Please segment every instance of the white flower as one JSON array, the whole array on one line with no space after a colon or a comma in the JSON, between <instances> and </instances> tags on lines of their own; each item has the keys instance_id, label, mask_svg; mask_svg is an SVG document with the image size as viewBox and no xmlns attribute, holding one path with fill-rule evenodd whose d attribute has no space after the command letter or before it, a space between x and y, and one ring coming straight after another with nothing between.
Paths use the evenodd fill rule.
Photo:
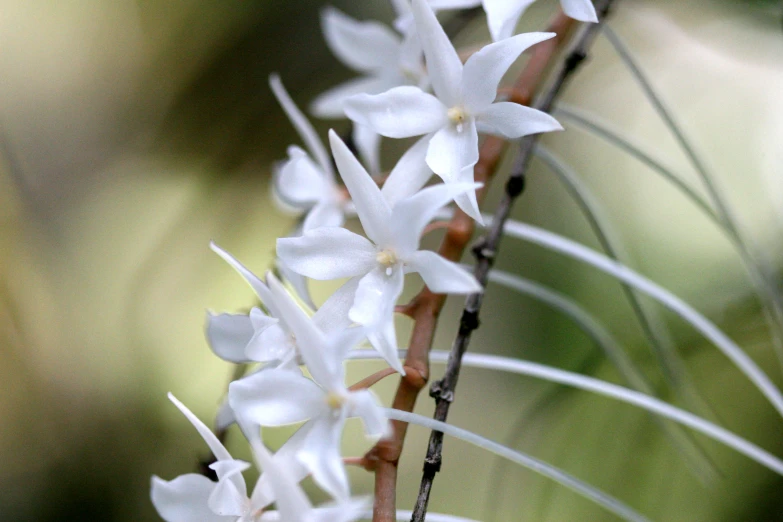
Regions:
<instances>
[{"instance_id":1,"label":"white flower","mask_svg":"<svg viewBox=\"0 0 783 522\"><path fill-rule=\"evenodd\" d=\"M473 180L472 167L478 162L478 131L501 135L510 138L517 138L525 135L562 129L558 122L546 113L510 102L494 102L498 84L507 70L524 50L534 44L553 37L554 33L532 33L522 34L487 46L470 57L463 66L454 48L425 0L414 0L412 5L419 36L422 43L435 96L425 93L416 87L398 87L378 95L357 95L344 102L346 113L352 120L370 127L384 136L399 138L432 133L425 161L448 184ZM480 223L481 219L474 191L456 198L457 205Z\"/></svg>"},{"instance_id":2,"label":"white flower","mask_svg":"<svg viewBox=\"0 0 783 522\"><path fill-rule=\"evenodd\" d=\"M403 372L397 356L397 348L393 317L394 305L401 292L405 273L418 272L431 291L441 293L472 293L481 291L481 287L474 277L459 266L432 252L418 249L422 231L439 209L459 194L476 188L476 183L459 183L435 185L399 201L392 207L376 184L335 133L331 131L329 136L334 158L342 178L352 197L358 215L368 239L342 228L324 227L309 231L300 237L277 239L277 254L294 270L313 279L360 278L354 302L349 313L350 319L371 329L368 336L373 345L396 370Z\"/></svg>"},{"instance_id":3,"label":"white flower","mask_svg":"<svg viewBox=\"0 0 783 522\"><path fill-rule=\"evenodd\" d=\"M422 51L414 30L401 36L382 24L374 21L361 22L349 17L334 7L326 7L322 12L322 27L327 44L334 54L345 64L355 70L366 75L335 87L318 96L311 106L311 112L320 117L335 118L344 116L342 104L347 97L362 93L376 94L401 85L415 85L425 89L427 84L426 73L423 64Z\"/></svg>"},{"instance_id":4,"label":"white flower","mask_svg":"<svg viewBox=\"0 0 783 522\"><path fill-rule=\"evenodd\" d=\"M293 301L287 292L274 292L259 278L227 252L211 242L210 248L236 270L251 286L272 316L265 315L259 308L253 308L248 316L227 314L216 315L208 314L207 323L207 335L212 349L220 357L231 362L266 362L279 361L283 367L297 364L300 352L295 335L282 312ZM348 314L356 288L356 284L346 284L335 292L313 315L311 321L326 334L346 328L351 324Z\"/></svg>"},{"instance_id":5,"label":"white flower","mask_svg":"<svg viewBox=\"0 0 783 522\"><path fill-rule=\"evenodd\" d=\"M300 210L309 211L302 226L304 231L321 226L340 226L344 220L343 207L345 200L335 181L335 177L329 156L323 144L312 126L287 93L279 77L274 74L268 79L271 89L305 144L310 155L298 146L292 146L288 148L289 159L276 170L274 181L275 195L284 203Z\"/></svg>"},{"instance_id":6,"label":"white flower","mask_svg":"<svg viewBox=\"0 0 783 522\"><path fill-rule=\"evenodd\" d=\"M322 10L322 28L327 43L332 51L345 65L365 75L328 90L314 100L310 109L314 115L324 118L344 118L343 102L346 98L359 93L376 94L401 85L415 85L425 89L428 84L421 46L414 30L402 31L402 36L376 21L359 22L331 6ZM380 135L364 125L354 125L352 139L361 158L373 176L380 174Z\"/></svg>"},{"instance_id":7,"label":"white flower","mask_svg":"<svg viewBox=\"0 0 783 522\"><path fill-rule=\"evenodd\" d=\"M343 329L326 336L295 302L281 297L286 291L271 274L267 279L270 291L280 295L280 313L296 337L303 359L313 378L308 379L297 373L273 370L254 374L232 383L229 387L229 404L243 422L254 423L260 426L281 426L311 419L301 429L304 438L297 452L297 458L311 471L316 482L336 499L347 499L349 495L348 481L340 452L340 441L345 419L354 416L362 417L367 433L372 437L381 437L389 434L389 425L374 395L368 390L352 392L345 387L343 361L347 352L366 336L361 328Z\"/></svg>"}]
</instances>

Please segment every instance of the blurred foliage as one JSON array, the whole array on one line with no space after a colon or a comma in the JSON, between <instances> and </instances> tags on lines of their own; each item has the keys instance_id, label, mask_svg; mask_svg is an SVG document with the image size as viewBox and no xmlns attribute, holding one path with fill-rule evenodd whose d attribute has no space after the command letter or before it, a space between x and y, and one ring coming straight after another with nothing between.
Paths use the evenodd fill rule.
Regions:
<instances>
[{"instance_id":1,"label":"blurred foliage","mask_svg":"<svg viewBox=\"0 0 783 522\"><path fill-rule=\"evenodd\" d=\"M4 2L0 11L0 377L0 463L0 521L157 520L147 494L152 473L171 478L192 470L207 448L164 396L170 389L205 420L213 415L232 369L211 355L202 334L204 309L239 310L253 304L252 293L206 246L212 238L260 273L271 262L274 237L286 234L294 220L274 209L267 193L269 167L297 137L267 90L267 74L277 71L302 107L314 94L350 76L321 43L317 1L223 1ZM612 25L625 37L717 173L747 232L781 275L783 211L783 99L783 47L779 1L696 0L692 2L625 0L616 11ZM701 485L648 416L613 402L521 378L467 369L450 420L544 458L628 501L655 520L775 520L782 511L781 479L710 441L699 440L724 474L716 484ZM780 383L756 302L732 247L679 193L612 147L575 128L545 142L577 168L610 211L639 270L674 291L721 324ZM569 492L457 442L447 441L442 475L436 482L431 509L492 520L610 520L608 515ZM488 290L482 325L472 344L474 350L523 357L616 380L618 376L572 323L541 305L494 286ZM661 379L616 281L559 256L509 240L504 244L498 267L533 278L574 297L603 321L653 380ZM698 186L682 154L604 41L599 41L591 61L569 90L566 100L600 115L647 145ZM665 316L699 388L725 426L780 455L780 419L721 355L672 316ZM537 163L515 216L598 247L583 217L551 175ZM414 427L401 465L400 508L407 508L416 494L427 433ZM437 349L449 348L462 300L449 299L437 337ZM392 16L386 3L335 2L356 17ZM543 27L554 3L538 1L523 24L529 31ZM358 493L371 491L370 477L352 470ZM346 444L361 454L359 429L350 431ZM476 23L464 40L486 38L486 28ZM393 378L377 386L384 398L394 392ZM355 363L353 378L377 366L372 363ZM345 122L318 122L318 128L345 130ZM245 451L234 433L229 447L241 457ZM423 396L418 410L431 414L431 402ZM403 342L409 324L399 321ZM327 284L314 287L323 299Z\"/></svg>"}]
</instances>

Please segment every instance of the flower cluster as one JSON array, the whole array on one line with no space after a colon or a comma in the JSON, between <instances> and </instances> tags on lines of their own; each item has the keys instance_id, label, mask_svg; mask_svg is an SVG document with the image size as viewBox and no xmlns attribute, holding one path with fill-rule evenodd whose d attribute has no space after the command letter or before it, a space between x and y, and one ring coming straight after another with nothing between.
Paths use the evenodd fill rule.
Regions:
<instances>
[{"instance_id":1,"label":"flower cluster","mask_svg":"<svg viewBox=\"0 0 783 522\"><path fill-rule=\"evenodd\" d=\"M495 100L499 83L507 70L525 49L554 35L547 33L510 34L530 0L397 0L395 30L375 22L359 22L331 7L323 11L323 26L327 44L342 61L365 76L329 90L315 100L310 110L319 117L350 117L361 162L333 130L328 135L330 153L302 111L294 104L277 75L270 77L270 87L299 134L304 147L293 145L273 176L276 200L304 214L296 233L277 240L277 267L295 295L270 271L260 278L215 244L211 248L245 279L262 303L247 314L208 314L206 329L210 346L219 357L235 363L260 363L256 371L230 385L227 399L218 417L221 426L236 422L249 442L262 474L249 497L242 473L250 464L233 458L212 432L172 395L171 399L197 429L217 460L211 465L218 482L197 474L183 475L169 482L153 477L151 498L160 515L169 522L204 521L355 521L367 507L366 499L353 499L339 446L346 418L360 417L368 437L378 441L391 430L377 397L369 390L346 387L343 363L349 351L366 340L400 374L406 373L398 357L394 312L403 288L405 274L416 272L434 293L470 294L483 290L475 278L458 265L420 247L421 235L439 210L453 202L480 222L472 167L477 163L479 132L514 138L562 128L550 115L517 104ZM494 41L462 62L436 17L435 10L471 7L483 5ZM378 148L381 136L396 138L421 136L382 181ZM263 444L260 428L302 423L300 428L274 456ZM307 291L307 278L319 280L348 279L317 311ZM314 508L298 485L307 474L335 500L330 505ZM586 20L596 17L589 0L562 0L569 13ZM347 214L356 213L365 235L342 228ZM434 172L443 182L428 185Z\"/></svg>"}]
</instances>

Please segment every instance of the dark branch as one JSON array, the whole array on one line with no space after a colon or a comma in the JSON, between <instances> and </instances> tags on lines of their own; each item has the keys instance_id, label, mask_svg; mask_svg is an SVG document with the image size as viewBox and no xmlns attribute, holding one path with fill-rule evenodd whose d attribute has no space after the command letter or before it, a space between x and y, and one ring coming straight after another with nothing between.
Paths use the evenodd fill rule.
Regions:
<instances>
[{"instance_id":1,"label":"dark branch","mask_svg":"<svg viewBox=\"0 0 783 522\"><path fill-rule=\"evenodd\" d=\"M472 250L477 260L473 275L486 287L489 270L493 264L502 238L504 225L516 200L524 188L524 179L538 136L534 135L521 139L519 152L506 185L505 195L496 212L490 229ZM457 336L454 342L444 375L440 380L433 383L431 393L436 402L434 418L445 423L459 377L462 357L468 346L472 333L479 325L478 316L482 305L483 293L471 295L467 300ZM553 103L573 74L584 61L614 0L598 0L596 4L600 24L582 24L569 50L561 60L560 65L553 75L553 80L536 99L532 107L550 113ZM430 438L419 495L413 513L412 522L423 522L425 517L434 478L441 466L443 437L441 432L433 431Z\"/></svg>"}]
</instances>

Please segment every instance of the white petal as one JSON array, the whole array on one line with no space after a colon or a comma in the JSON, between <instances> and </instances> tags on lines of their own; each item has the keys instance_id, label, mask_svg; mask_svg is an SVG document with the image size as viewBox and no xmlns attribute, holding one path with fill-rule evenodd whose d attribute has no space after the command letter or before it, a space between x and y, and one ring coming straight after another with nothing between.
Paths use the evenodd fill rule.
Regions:
<instances>
[{"instance_id":1,"label":"white petal","mask_svg":"<svg viewBox=\"0 0 783 522\"><path fill-rule=\"evenodd\" d=\"M245 489L238 489L236 484L233 481L235 477L241 476L241 472L251 466L246 462L235 460L229 461L218 461L210 465L211 469L215 470L219 478L219 482L210 495L208 501L208 506L214 513L226 516L230 515L237 516L242 516L246 510L247 504L247 495Z\"/></svg>"},{"instance_id":2,"label":"white petal","mask_svg":"<svg viewBox=\"0 0 783 522\"><path fill-rule=\"evenodd\" d=\"M350 318L357 323L371 327L387 320L389 313L394 307L403 287L403 277L402 270L396 266L391 269L391 274L387 275L385 267L378 266L360 279L353 305L349 313Z\"/></svg>"},{"instance_id":3,"label":"white petal","mask_svg":"<svg viewBox=\"0 0 783 522\"><path fill-rule=\"evenodd\" d=\"M178 477L171 481L165 481L156 476L151 477L151 500L159 515L167 522L234 522L237 517L228 517L216 515L208 506L208 498L217 484L201 475L193 474L186 474Z\"/></svg>"},{"instance_id":4,"label":"white petal","mask_svg":"<svg viewBox=\"0 0 783 522\"><path fill-rule=\"evenodd\" d=\"M316 382L328 388L333 378L333 366L330 359L330 354L324 352L327 346L327 338L317 327L312 320L293 300L273 274L267 273L267 282L283 319L286 323L296 338L296 344L302 357Z\"/></svg>"},{"instance_id":5,"label":"white petal","mask_svg":"<svg viewBox=\"0 0 783 522\"><path fill-rule=\"evenodd\" d=\"M481 183L450 183L434 185L426 188L414 195L398 203L393 211L391 220L394 239L393 243L399 257L404 260L408 254L418 250L419 241L424 228L432 219L441 207L452 201L457 195L472 191L473 192L480 187Z\"/></svg>"},{"instance_id":6,"label":"white petal","mask_svg":"<svg viewBox=\"0 0 783 522\"><path fill-rule=\"evenodd\" d=\"M392 207L401 200L419 191L432 176L432 171L426 163L425 159L429 143L430 136L425 136L418 141L404 153L390 173L383 185L381 191L388 204Z\"/></svg>"},{"instance_id":7,"label":"white petal","mask_svg":"<svg viewBox=\"0 0 783 522\"><path fill-rule=\"evenodd\" d=\"M457 195L454 199L457 206L473 219L483 226L483 219L479 210L478 204L475 191L468 191ZM446 175L442 177L447 184L458 183L466 183L473 182L474 178L474 167L470 166L461 170L454 175Z\"/></svg>"},{"instance_id":8,"label":"white petal","mask_svg":"<svg viewBox=\"0 0 783 522\"><path fill-rule=\"evenodd\" d=\"M324 351L327 355L326 361L330 368L330 382L326 382L322 383L327 390L340 391L345 389L344 362L348 352L360 343L367 338L367 330L362 327L353 327L340 330L329 335L326 349Z\"/></svg>"},{"instance_id":9,"label":"white petal","mask_svg":"<svg viewBox=\"0 0 783 522\"><path fill-rule=\"evenodd\" d=\"M436 293L450 293L467 294L481 292L482 288L478 281L458 264L447 260L436 253L422 250L417 252L412 256L406 259L407 269L413 272L418 272L430 290Z\"/></svg>"},{"instance_id":10,"label":"white petal","mask_svg":"<svg viewBox=\"0 0 783 522\"><path fill-rule=\"evenodd\" d=\"M367 435L374 438L381 438L391 436L391 425L389 421L386 417L378 399L370 390L361 390L350 394L350 404L353 406L348 416L357 416L361 418L364 424Z\"/></svg>"},{"instance_id":11,"label":"white petal","mask_svg":"<svg viewBox=\"0 0 783 522\"><path fill-rule=\"evenodd\" d=\"M277 243L277 254L293 271L314 279L325 280L356 276L365 273L377 264L375 246L365 238L343 228L331 227L324 227L307 232L301 237L288 238L278 238Z\"/></svg>"},{"instance_id":12,"label":"white petal","mask_svg":"<svg viewBox=\"0 0 783 522\"><path fill-rule=\"evenodd\" d=\"M497 42L487 45L470 57L465 64L463 81L464 97L464 102L467 108L475 113L480 112L495 100L499 83L509 68L526 49L535 44L553 37L554 33L531 32L522 34Z\"/></svg>"},{"instance_id":13,"label":"white petal","mask_svg":"<svg viewBox=\"0 0 783 522\"><path fill-rule=\"evenodd\" d=\"M248 315L222 314L214 315L207 311L206 334L210 347L217 356L227 361L242 363L250 361L245 353L245 349L252 338L255 331Z\"/></svg>"},{"instance_id":14,"label":"white petal","mask_svg":"<svg viewBox=\"0 0 783 522\"><path fill-rule=\"evenodd\" d=\"M292 347L289 343L290 335L284 331L281 325L275 325L257 332L249 343L245 351L247 358L253 361L260 362L282 361L288 360L295 355L291 353Z\"/></svg>"},{"instance_id":15,"label":"white petal","mask_svg":"<svg viewBox=\"0 0 783 522\"><path fill-rule=\"evenodd\" d=\"M298 208L308 208L323 198L326 190L329 186L324 173L318 165L300 148L295 145L288 148L289 159L282 164L275 174L274 185L277 190L279 198L285 203Z\"/></svg>"},{"instance_id":16,"label":"white petal","mask_svg":"<svg viewBox=\"0 0 783 522\"><path fill-rule=\"evenodd\" d=\"M493 40L500 41L510 37L513 33L519 19L524 12L535 0L483 0L483 5L487 16L487 20Z\"/></svg>"},{"instance_id":17,"label":"white petal","mask_svg":"<svg viewBox=\"0 0 783 522\"><path fill-rule=\"evenodd\" d=\"M278 315L271 301L268 289L264 283L248 269L230 254L215 244L214 242L210 242L210 248L236 270L250 285L254 290L263 303L269 310L274 317Z\"/></svg>"},{"instance_id":18,"label":"white petal","mask_svg":"<svg viewBox=\"0 0 783 522\"><path fill-rule=\"evenodd\" d=\"M353 304L356 291L358 285L359 279L355 277L351 279L334 292L315 313L312 317L312 321L323 333L328 335L332 333L349 327L353 321L349 317L348 313Z\"/></svg>"},{"instance_id":19,"label":"white petal","mask_svg":"<svg viewBox=\"0 0 783 522\"><path fill-rule=\"evenodd\" d=\"M258 439L250 440L253 453L264 473L259 479L259 483L263 482L268 485L273 494L268 496L270 501L274 499L282 521L300 522L310 522L309 513L311 509L311 504L298 484L299 480L292 473L289 465L291 460L287 458L283 459L278 458L279 455L272 456ZM254 497L251 503L253 509L263 508L266 504L259 505L263 499L254 493Z\"/></svg>"},{"instance_id":20,"label":"white petal","mask_svg":"<svg viewBox=\"0 0 783 522\"><path fill-rule=\"evenodd\" d=\"M168 392L168 398L186 417L196 429L202 437L214 455L219 460L234 460L225 447L208 427L201 421L183 404L172 394Z\"/></svg>"},{"instance_id":21,"label":"white petal","mask_svg":"<svg viewBox=\"0 0 783 522\"><path fill-rule=\"evenodd\" d=\"M327 175L332 176L333 174L330 160L325 147L319 138L315 130L307 119L294 103L285 89L278 75L273 73L269 78L269 83L273 92L281 106L298 132L309 152Z\"/></svg>"},{"instance_id":22,"label":"white petal","mask_svg":"<svg viewBox=\"0 0 783 522\"><path fill-rule=\"evenodd\" d=\"M591 0L561 0L561 5L565 14L574 19L585 22L598 22L597 14Z\"/></svg>"},{"instance_id":23,"label":"white petal","mask_svg":"<svg viewBox=\"0 0 783 522\"><path fill-rule=\"evenodd\" d=\"M313 207L308 213L304 221L302 229L305 232L321 227L339 227L343 225L345 219L342 207L335 201L326 201Z\"/></svg>"},{"instance_id":24,"label":"white petal","mask_svg":"<svg viewBox=\"0 0 783 522\"><path fill-rule=\"evenodd\" d=\"M344 107L343 104L346 99L357 94L378 94L400 84L390 81L390 79L384 76L370 76L366 77L360 77L338 85L317 96L310 106L310 112L315 115L321 118L341 118L345 117Z\"/></svg>"},{"instance_id":25,"label":"white petal","mask_svg":"<svg viewBox=\"0 0 783 522\"><path fill-rule=\"evenodd\" d=\"M425 134L435 131L447 123L447 107L435 97L414 86L399 86L377 95L360 94L346 99L343 105L346 114L351 120L370 127L381 135L394 138L403 138Z\"/></svg>"},{"instance_id":26,"label":"white petal","mask_svg":"<svg viewBox=\"0 0 783 522\"><path fill-rule=\"evenodd\" d=\"M251 509L257 510L269 505L277 498L297 497L295 486L310 473L296 457L314 422L310 421L302 425L278 450L272 458L273 462L270 466L266 457L259 452L257 446L262 442L257 439L251 439L250 441L254 456L262 473L258 480L251 496ZM280 469L284 470L284 477L280 477ZM310 506L307 502L303 502L300 497L300 503Z\"/></svg>"},{"instance_id":27,"label":"white petal","mask_svg":"<svg viewBox=\"0 0 783 522\"><path fill-rule=\"evenodd\" d=\"M405 372L404 368L400 360L399 356L393 312L388 314L387 319L368 331L368 339L373 348L382 356L390 366L399 373L404 376Z\"/></svg>"},{"instance_id":28,"label":"white petal","mask_svg":"<svg viewBox=\"0 0 783 522\"><path fill-rule=\"evenodd\" d=\"M478 136L474 119L471 117L464 120L460 131L453 125L447 125L435 133L430 141L426 157L426 162L433 171L442 177L447 176L455 176L458 172L467 167L472 167L478 160Z\"/></svg>"},{"instance_id":29,"label":"white petal","mask_svg":"<svg viewBox=\"0 0 783 522\"><path fill-rule=\"evenodd\" d=\"M358 152L359 156L367 167L368 172L374 177L380 173L380 150L381 136L369 127L361 124L353 124L352 138Z\"/></svg>"},{"instance_id":30,"label":"white petal","mask_svg":"<svg viewBox=\"0 0 783 522\"><path fill-rule=\"evenodd\" d=\"M343 464L340 449L340 445L344 423L344 412L337 413L330 411L318 418L313 420L313 425L302 449L297 455L300 460L311 472L316 483L336 499L346 499L350 496L347 474Z\"/></svg>"},{"instance_id":31,"label":"white petal","mask_svg":"<svg viewBox=\"0 0 783 522\"><path fill-rule=\"evenodd\" d=\"M372 21L360 22L346 15L334 7L327 7L322 10L322 27L327 44L332 51L343 63L358 71L372 71L387 68L396 64L397 54L400 43L400 37L387 27L378 22Z\"/></svg>"},{"instance_id":32,"label":"white petal","mask_svg":"<svg viewBox=\"0 0 783 522\"><path fill-rule=\"evenodd\" d=\"M348 148L333 130L329 130L329 139L337 168L350 194L358 216L366 234L371 240L377 244L385 242L388 236L387 232L392 211L383 196L376 182L366 171Z\"/></svg>"},{"instance_id":33,"label":"white petal","mask_svg":"<svg viewBox=\"0 0 783 522\"><path fill-rule=\"evenodd\" d=\"M564 130L557 120L545 112L525 106L509 102L497 102L486 108L477 118L484 128L507 138L516 138L537 133Z\"/></svg>"},{"instance_id":34,"label":"white petal","mask_svg":"<svg viewBox=\"0 0 783 522\"><path fill-rule=\"evenodd\" d=\"M310 380L292 373L271 370L257 373L231 383L229 387L229 402L237 417L242 420L264 426L280 426L300 422L318 415L326 407L323 390Z\"/></svg>"},{"instance_id":35,"label":"white petal","mask_svg":"<svg viewBox=\"0 0 783 522\"><path fill-rule=\"evenodd\" d=\"M428 3L433 10L450 9L464 9L476 7L481 5L481 0L429 0Z\"/></svg>"},{"instance_id":36,"label":"white petal","mask_svg":"<svg viewBox=\"0 0 783 522\"><path fill-rule=\"evenodd\" d=\"M218 408L215 418L215 426L217 430L224 430L236 422L236 419L234 413L229 404L227 398L225 398Z\"/></svg>"},{"instance_id":37,"label":"white petal","mask_svg":"<svg viewBox=\"0 0 783 522\"><path fill-rule=\"evenodd\" d=\"M463 67L458 55L432 10L425 0L413 0L412 9L419 37L426 59L428 73L433 90L439 99L448 107L460 104L462 95L462 81Z\"/></svg>"}]
</instances>

